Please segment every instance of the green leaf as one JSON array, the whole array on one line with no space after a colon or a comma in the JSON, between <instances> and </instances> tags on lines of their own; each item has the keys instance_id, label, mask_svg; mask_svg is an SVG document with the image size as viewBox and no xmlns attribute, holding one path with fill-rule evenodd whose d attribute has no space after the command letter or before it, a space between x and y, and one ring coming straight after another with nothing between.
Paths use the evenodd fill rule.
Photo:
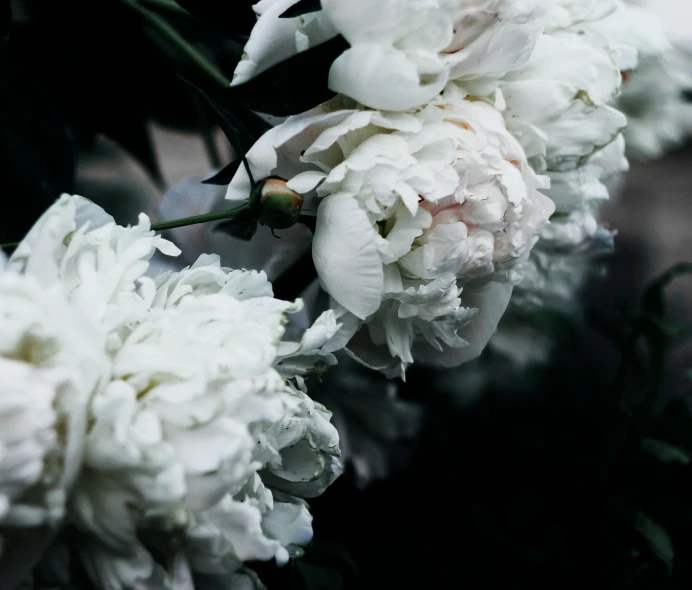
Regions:
<instances>
[{"instance_id":1,"label":"green leaf","mask_svg":"<svg viewBox=\"0 0 692 590\"><path fill-rule=\"evenodd\" d=\"M296 563L296 568L299 572L304 590L342 590L344 583L342 576L336 571L332 569L315 565L298 560Z\"/></svg>"},{"instance_id":2,"label":"green leaf","mask_svg":"<svg viewBox=\"0 0 692 590\"><path fill-rule=\"evenodd\" d=\"M299 0L298 2L287 9L281 14L279 18L292 18L319 11L322 9L320 0Z\"/></svg>"},{"instance_id":3,"label":"green leaf","mask_svg":"<svg viewBox=\"0 0 692 590\"><path fill-rule=\"evenodd\" d=\"M647 313L661 319L665 316L665 288L679 276L687 274L692 274L692 263L678 263L665 272L660 276L649 284L642 297L642 308Z\"/></svg>"},{"instance_id":4,"label":"green leaf","mask_svg":"<svg viewBox=\"0 0 692 590\"><path fill-rule=\"evenodd\" d=\"M254 214L248 209L232 218L217 225L214 231L219 231L245 241L250 241L256 232L258 224Z\"/></svg>"},{"instance_id":5,"label":"green leaf","mask_svg":"<svg viewBox=\"0 0 692 590\"><path fill-rule=\"evenodd\" d=\"M666 530L641 511L637 513L635 528L645 540L650 550L667 568L670 574L673 568L673 562L675 554L672 542Z\"/></svg>"},{"instance_id":6,"label":"green leaf","mask_svg":"<svg viewBox=\"0 0 692 590\"><path fill-rule=\"evenodd\" d=\"M270 68L244 84L229 87L221 92L226 94L230 102L237 102L255 111L278 116L286 116L304 112L332 98L336 94L328 89L328 76L330 68L335 59L350 46L340 35L331 40L300 53Z\"/></svg>"},{"instance_id":7,"label":"green leaf","mask_svg":"<svg viewBox=\"0 0 692 590\"><path fill-rule=\"evenodd\" d=\"M239 167L242 161L239 157L238 159L230 163L212 176L202 181L202 184L218 185L221 186L230 184L230 183Z\"/></svg>"},{"instance_id":8,"label":"green leaf","mask_svg":"<svg viewBox=\"0 0 692 590\"><path fill-rule=\"evenodd\" d=\"M240 156L244 155L252 146L254 142L253 138L241 120L234 115L232 111L217 100L210 94L203 90L198 90L214 109L218 117L220 126L238 154Z\"/></svg>"},{"instance_id":9,"label":"green leaf","mask_svg":"<svg viewBox=\"0 0 692 590\"><path fill-rule=\"evenodd\" d=\"M254 186L254 180L250 168L245 155L252 145L253 141L248 131L239 119L227 108L212 96L204 90L196 86L192 82L187 82L192 86L202 95L213 108L217 115L220 127L230 142L237 155L240 157L246 169L252 185Z\"/></svg>"},{"instance_id":10,"label":"green leaf","mask_svg":"<svg viewBox=\"0 0 692 590\"><path fill-rule=\"evenodd\" d=\"M688 453L678 447L669 444L663 441L653 438L647 438L642 441L642 450L647 453L653 456L664 463L677 462L687 465L690 463L690 457Z\"/></svg>"},{"instance_id":11,"label":"green leaf","mask_svg":"<svg viewBox=\"0 0 692 590\"><path fill-rule=\"evenodd\" d=\"M257 20L257 16L252 7L258 0L233 0L229 1L217 0L175 0L185 9L212 29L229 38L248 37Z\"/></svg>"}]
</instances>

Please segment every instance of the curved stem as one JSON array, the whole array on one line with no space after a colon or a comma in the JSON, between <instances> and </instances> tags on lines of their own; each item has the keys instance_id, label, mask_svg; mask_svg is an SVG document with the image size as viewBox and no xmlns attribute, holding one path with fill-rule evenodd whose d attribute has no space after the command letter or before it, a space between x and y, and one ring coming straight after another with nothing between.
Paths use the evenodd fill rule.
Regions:
<instances>
[{"instance_id":1,"label":"curved stem","mask_svg":"<svg viewBox=\"0 0 692 590\"><path fill-rule=\"evenodd\" d=\"M230 81L221 73L195 48L187 41L172 27L164 20L151 10L139 4L137 0L121 0L124 4L140 15L151 27L171 44L179 54L197 67L220 86L224 88L230 86Z\"/></svg>"},{"instance_id":2,"label":"curved stem","mask_svg":"<svg viewBox=\"0 0 692 590\"><path fill-rule=\"evenodd\" d=\"M244 204L233 209L212 213L189 217L163 222L151 224L151 229L155 231L163 231L180 227L213 221L228 219L232 218L248 209L248 203ZM21 242L15 242L0 245L0 249L5 250L15 249Z\"/></svg>"},{"instance_id":3,"label":"curved stem","mask_svg":"<svg viewBox=\"0 0 692 590\"><path fill-rule=\"evenodd\" d=\"M233 209L212 213L188 217L170 221L152 224L150 229L157 231L163 231L180 227L213 221L229 219L248 209L248 203L244 204Z\"/></svg>"}]
</instances>

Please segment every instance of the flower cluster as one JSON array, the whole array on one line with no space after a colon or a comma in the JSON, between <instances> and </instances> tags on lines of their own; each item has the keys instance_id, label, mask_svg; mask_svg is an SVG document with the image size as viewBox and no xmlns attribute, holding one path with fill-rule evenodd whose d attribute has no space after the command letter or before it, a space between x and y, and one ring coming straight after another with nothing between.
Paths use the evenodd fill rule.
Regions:
<instances>
[{"instance_id":1,"label":"flower cluster","mask_svg":"<svg viewBox=\"0 0 692 590\"><path fill-rule=\"evenodd\" d=\"M150 278L144 275L154 251L177 256L179 249L151 231L145 215L135 227L120 227L97 206L79 197L63 196L36 224L0 274L0 316L4 330L0 361L5 370L0 461L1 530L72 522L79 551L91 579L102 589L163 587L184 570L192 577L244 576L244 561L273 559L284 564L295 547L306 544L312 536L311 517L304 499L321 494L341 471L338 433L330 423L331 414L294 385L302 378L279 364L301 365L301 357L315 356L339 327L329 311L296 343L282 342L288 314L298 312L303 304L276 300L264 273L221 268L217 255L202 256L191 267Z\"/></svg>"},{"instance_id":2,"label":"flower cluster","mask_svg":"<svg viewBox=\"0 0 692 590\"><path fill-rule=\"evenodd\" d=\"M263 135L246 155L255 178L280 177L305 198L305 213L316 215L312 253L321 286L331 297L350 355L390 376L402 375L413 361L440 366L458 366L482 352L507 308L525 308L527 300L539 306L558 294L551 293L560 276L586 265L583 258L606 249L613 236L597 223L596 208L608 196L607 179L627 168L622 134L627 119L613 104L634 54L598 27L621 3L574 0L511 2L500 0L436 1L394 0L373 6L325 0L320 11L293 18L278 18L294 2L265 0L256 7L259 17L233 84L240 84L280 60L276 52L289 56L341 35L351 46L330 66L329 85L339 95L314 109L292 117ZM225 195L232 201L246 201L252 185L244 169L240 169ZM575 279L567 298L574 298Z\"/></svg>"}]
</instances>

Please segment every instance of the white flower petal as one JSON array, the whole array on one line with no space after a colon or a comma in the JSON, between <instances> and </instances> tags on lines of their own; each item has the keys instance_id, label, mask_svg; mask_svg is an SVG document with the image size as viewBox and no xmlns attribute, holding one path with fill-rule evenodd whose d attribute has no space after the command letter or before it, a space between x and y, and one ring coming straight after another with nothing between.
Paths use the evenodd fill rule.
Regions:
<instances>
[{"instance_id":1,"label":"white flower petal","mask_svg":"<svg viewBox=\"0 0 692 590\"><path fill-rule=\"evenodd\" d=\"M336 194L324 199L318 209L316 230L313 242L313 259L324 289L341 305L356 316L362 319L366 318L378 309L382 297L384 276L381 262L375 246L375 232L367 216L360 208L356 200L346 195Z\"/></svg>"}]
</instances>

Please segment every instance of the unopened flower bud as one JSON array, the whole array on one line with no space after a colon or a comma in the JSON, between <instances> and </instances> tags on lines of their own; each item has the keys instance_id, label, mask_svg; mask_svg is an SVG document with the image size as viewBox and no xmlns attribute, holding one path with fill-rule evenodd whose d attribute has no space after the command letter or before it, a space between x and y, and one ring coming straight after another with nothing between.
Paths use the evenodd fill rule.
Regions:
<instances>
[{"instance_id":1,"label":"unopened flower bud","mask_svg":"<svg viewBox=\"0 0 692 590\"><path fill-rule=\"evenodd\" d=\"M285 229L294 225L299 219L303 203L303 196L285 186L287 181L278 177L268 177L256 185L251 194L249 202L250 208L260 222L274 229Z\"/></svg>"}]
</instances>

